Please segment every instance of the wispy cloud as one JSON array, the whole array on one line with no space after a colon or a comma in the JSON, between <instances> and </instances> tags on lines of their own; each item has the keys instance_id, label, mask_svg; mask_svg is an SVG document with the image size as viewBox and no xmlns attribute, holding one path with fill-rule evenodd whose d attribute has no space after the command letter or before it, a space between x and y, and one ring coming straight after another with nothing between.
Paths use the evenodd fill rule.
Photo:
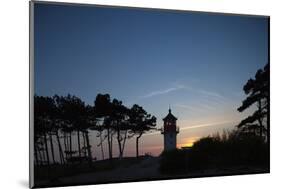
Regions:
<instances>
[{"instance_id":1,"label":"wispy cloud","mask_svg":"<svg viewBox=\"0 0 281 189\"><path fill-rule=\"evenodd\" d=\"M237 121L235 121L231 120L231 121L218 122L212 123L201 124L189 126L183 127L179 129L181 130L187 130L200 128L207 127L215 126L231 123L237 123Z\"/></svg>"},{"instance_id":2,"label":"wispy cloud","mask_svg":"<svg viewBox=\"0 0 281 189\"><path fill-rule=\"evenodd\" d=\"M177 86L169 88L163 90L153 91L145 95L141 96L141 98L147 98L155 96L162 95L175 91L185 88L183 85L177 85Z\"/></svg>"},{"instance_id":3,"label":"wispy cloud","mask_svg":"<svg viewBox=\"0 0 281 189\"><path fill-rule=\"evenodd\" d=\"M191 85L187 85L180 83L176 82L178 83L172 83L172 87L166 89L153 91L149 93L142 96L139 96L135 101L139 100L155 97L162 95L164 95L182 90L186 90L186 92L191 93L192 93L198 96L198 98L194 99L193 97L193 100L191 104L184 103L180 102L176 104L172 105L183 109L192 110L195 114L194 110L197 110L201 112L212 111L216 108L216 109L220 109L233 102L232 101L232 100L219 93L219 92L201 88L196 86Z\"/></svg>"},{"instance_id":4,"label":"wispy cloud","mask_svg":"<svg viewBox=\"0 0 281 189\"><path fill-rule=\"evenodd\" d=\"M229 104L231 101L229 98L223 95L218 92L210 90L200 88L191 86L185 86L185 89L193 93L195 93L199 95L198 99L200 99L201 103L198 104L197 105L207 109L213 109L214 106L225 104ZM205 101L205 103L203 103L201 102Z\"/></svg>"},{"instance_id":5,"label":"wispy cloud","mask_svg":"<svg viewBox=\"0 0 281 189\"><path fill-rule=\"evenodd\" d=\"M210 91L199 89L197 89L197 92L207 96L210 96L215 97L220 99L224 99L226 98L218 93Z\"/></svg>"},{"instance_id":6,"label":"wispy cloud","mask_svg":"<svg viewBox=\"0 0 281 189\"><path fill-rule=\"evenodd\" d=\"M215 92L202 89L191 87L193 86L188 86L180 84L175 84L175 86L168 88L163 90L153 91L145 95L141 96L141 98L147 98L155 96L162 95L175 91L182 89L185 89L194 92L202 94L208 96L215 97L221 99L225 99L225 97L220 94Z\"/></svg>"},{"instance_id":7,"label":"wispy cloud","mask_svg":"<svg viewBox=\"0 0 281 189\"><path fill-rule=\"evenodd\" d=\"M207 123L203 124L198 124L184 127L180 127L180 131L188 130L193 129L195 129L207 127L217 126L225 124L230 124L230 123L234 124L238 123L238 121L230 120L226 121L220 122ZM143 136L146 136L160 134L160 131L154 131L156 132L147 133Z\"/></svg>"},{"instance_id":8,"label":"wispy cloud","mask_svg":"<svg viewBox=\"0 0 281 189\"><path fill-rule=\"evenodd\" d=\"M192 105L180 104L176 104L173 106L177 107L190 110L194 111L195 110L199 111L208 110L213 110L214 108L214 107L207 104L200 103L196 103L196 105Z\"/></svg>"},{"instance_id":9,"label":"wispy cloud","mask_svg":"<svg viewBox=\"0 0 281 189\"><path fill-rule=\"evenodd\" d=\"M207 90L194 87L189 85L185 85L177 83L175 83L174 86L171 87L166 89L154 91L151 92L142 96L139 97L142 98L148 98L160 95L168 94L169 93L183 89L196 93L210 97L216 98L218 100L226 100L226 98L222 95L216 92Z\"/></svg>"},{"instance_id":10,"label":"wispy cloud","mask_svg":"<svg viewBox=\"0 0 281 189\"><path fill-rule=\"evenodd\" d=\"M177 107L191 110L194 110L195 107L193 106L191 106L183 104L176 104L173 106Z\"/></svg>"}]
</instances>

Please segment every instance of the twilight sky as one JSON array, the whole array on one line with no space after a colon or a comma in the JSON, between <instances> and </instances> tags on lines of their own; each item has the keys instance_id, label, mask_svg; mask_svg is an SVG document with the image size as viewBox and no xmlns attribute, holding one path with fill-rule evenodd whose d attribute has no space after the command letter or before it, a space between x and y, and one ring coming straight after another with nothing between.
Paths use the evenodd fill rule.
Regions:
<instances>
[{"instance_id":1,"label":"twilight sky","mask_svg":"<svg viewBox=\"0 0 281 189\"><path fill-rule=\"evenodd\" d=\"M35 94L47 96L72 94L78 96L88 104L93 104L97 93L109 93L111 97L121 100L128 107L136 103L144 107L148 112L157 117L157 124L160 128L163 123L162 119L168 112L169 103L171 105L172 113L177 117L180 130L178 137L178 146L190 145L193 141L205 136L231 128L250 112L239 114L236 110L244 96L242 89L247 80L255 75L256 71L267 63L268 57L268 20L264 17L245 16L184 12L136 9L52 5L40 4L35 4ZM152 133L141 138L140 153L150 152L156 155L163 150L163 136L159 133ZM135 155L134 140L128 142L125 155ZM94 151L94 156L100 157L99 151ZM95 143L95 134L92 132L92 139Z\"/></svg>"}]
</instances>

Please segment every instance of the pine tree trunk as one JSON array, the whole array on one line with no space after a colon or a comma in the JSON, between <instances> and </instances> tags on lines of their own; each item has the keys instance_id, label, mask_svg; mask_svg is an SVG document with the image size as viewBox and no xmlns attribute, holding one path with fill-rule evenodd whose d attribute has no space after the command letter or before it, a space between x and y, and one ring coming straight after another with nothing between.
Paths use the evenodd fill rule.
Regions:
<instances>
[{"instance_id":1,"label":"pine tree trunk","mask_svg":"<svg viewBox=\"0 0 281 189\"><path fill-rule=\"evenodd\" d=\"M127 138L127 131L126 129L124 136L122 147L122 150L121 157L123 157L125 147L125 143Z\"/></svg>"},{"instance_id":2,"label":"pine tree trunk","mask_svg":"<svg viewBox=\"0 0 281 189\"><path fill-rule=\"evenodd\" d=\"M111 149L111 143L110 139L111 137L110 130L111 129L107 128L107 135L108 145L109 159L112 159L112 149L111 151L112 147Z\"/></svg>"},{"instance_id":3,"label":"pine tree trunk","mask_svg":"<svg viewBox=\"0 0 281 189\"><path fill-rule=\"evenodd\" d=\"M119 153L119 159L123 158L122 157L122 150L121 141L120 130L117 130L117 138Z\"/></svg>"},{"instance_id":4,"label":"pine tree trunk","mask_svg":"<svg viewBox=\"0 0 281 189\"><path fill-rule=\"evenodd\" d=\"M77 130L77 134L78 146L79 157L80 159L79 161L81 162L81 154L80 141L80 135L79 130Z\"/></svg>"},{"instance_id":5,"label":"pine tree trunk","mask_svg":"<svg viewBox=\"0 0 281 189\"><path fill-rule=\"evenodd\" d=\"M112 145L113 139L113 134L115 133L111 133L110 136L110 148L111 156L111 160L113 157L113 143Z\"/></svg>"},{"instance_id":6,"label":"pine tree trunk","mask_svg":"<svg viewBox=\"0 0 281 189\"><path fill-rule=\"evenodd\" d=\"M60 156L61 165L62 164L64 164L64 158L62 149L59 137L58 132L57 130L56 135L56 137L58 145Z\"/></svg>"},{"instance_id":7,"label":"pine tree trunk","mask_svg":"<svg viewBox=\"0 0 281 189\"><path fill-rule=\"evenodd\" d=\"M136 156L138 159L139 155L139 137L137 137L136 140Z\"/></svg>"},{"instance_id":8,"label":"pine tree trunk","mask_svg":"<svg viewBox=\"0 0 281 189\"><path fill-rule=\"evenodd\" d=\"M50 140L51 152L52 156L53 164L55 163L54 150L54 148L52 138L52 134L49 135Z\"/></svg>"},{"instance_id":9,"label":"pine tree trunk","mask_svg":"<svg viewBox=\"0 0 281 189\"><path fill-rule=\"evenodd\" d=\"M45 149L47 162L48 166L50 165L49 156L48 149L47 138L46 133L44 133L44 137Z\"/></svg>"},{"instance_id":10,"label":"pine tree trunk","mask_svg":"<svg viewBox=\"0 0 281 189\"><path fill-rule=\"evenodd\" d=\"M142 132L138 137L137 135L136 142L136 157L139 157L139 139L141 138L142 134Z\"/></svg>"},{"instance_id":11,"label":"pine tree trunk","mask_svg":"<svg viewBox=\"0 0 281 189\"><path fill-rule=\"evenodd\" d=\"M104 161L104 156L103 143L102 135L102 131L100 131L100 144L101 148L102 158Z\"/></svg>"},{"instance_id":12,"label":"pine tree trunk","mask_svg":"<svg viewBox=\"0 0 281 189\"><path fill-rule=\"evenodd\" d=\"M262 121L262 117L259 117L258 120L260 127L259 134L261 138L262 136L263 126ZM258 107L260 115L262 113L262 109L261 100L258 101Z\"/></svg>"},{"instance_id":13,"label":"pine tree trunk","mask_svg":"<svg viewBox=\"0 0 281 189\"><path fill-rule=\"evenodd\" d=\"M83 144L84 148L83 149L84 153L84 157L88 156L87 155L86 146L86 141L85 134L83 131Z\"/></svg>"},{"instance_id":14,"label":"pine tree trunk","mask_svg":"<svg viewBox=\"0 0 281 189\"><path fill-rule=\"evenodd\" d=\"M68 154L66 153L68 150L67 137L66 133L64 133L64 144L65 150L64 150L66 157L66 161L68 158Z\"/></svg>"},{"instance_id":15,"label":"pine tree trunk","mask_svg":"<svg viewBox=\"0 0 281 189\"><path fill-rule=\"evenodd\" d=\"M89 160L90 165L92 161L92 159L91 147L89 141L88 131L85 132L87 147L88 154Z\"/></svg>"},{"instance_id":16,"label":"pine tree trunk","mask_svg":"<svg viewBox=\"0 0 281 189\"><path fill-rule=\"evenodd\" d=\"M72 135L71 137L72 133L70 131L69 138L69 153L71 159L72 157Z\"/></svg>"}]
</instances>

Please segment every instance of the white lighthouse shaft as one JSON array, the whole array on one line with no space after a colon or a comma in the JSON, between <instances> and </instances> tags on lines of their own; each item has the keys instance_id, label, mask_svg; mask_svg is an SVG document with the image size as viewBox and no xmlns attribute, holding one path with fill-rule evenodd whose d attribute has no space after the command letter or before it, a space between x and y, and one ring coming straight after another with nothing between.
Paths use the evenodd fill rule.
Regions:
<instances>
[{"instance_id":1,"label":"white lighthouse shaft","mask_svg":"<svg viewBox=\"0 0 281 189\"><path fill-rule=\"evenodd\" d=\"M176 139L177 135L176 137L177 133L175 132L171 132L169 133L164 133L164 150L167 151L173 150L176 149L177 141L177 137Z\"/></svg>"}]
</instances>

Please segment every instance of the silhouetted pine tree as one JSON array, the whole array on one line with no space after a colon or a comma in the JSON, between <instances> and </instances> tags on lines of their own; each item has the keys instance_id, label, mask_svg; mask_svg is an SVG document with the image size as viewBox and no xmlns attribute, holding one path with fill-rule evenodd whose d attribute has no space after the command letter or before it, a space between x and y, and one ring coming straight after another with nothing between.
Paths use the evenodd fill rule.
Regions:
<instances>
[{"instance_id":1,"label":"silhouetted pine tree","mask_svg":"<svg viewBox=\"0 0 281 189\"><path fill-rule=\"evenodd\" d=\"M112 113L112 105L110 101L110 95L108 94L98 94L96 97L94 104L95 104L94 110L95 109L96 116L100 121L102 125L102 129L101 127L100 130L105 129L106 131L106 133L105 138L107 138L108 148L109 159L112 159L113 156L112 151L112 138L113 130L111 124L111 119L110 117ZM100 139L101 143L104 139L102 138ZM99 135L99 137L102 137L102 135Z\"/></svg>"},{"instance_id":2,"label":"silhouetted pine tree","mask_svg":"<svg viewBox=\"0 0 281 189\"><path fill-rule=\"evenodd\" d=\"M255 104L257 105L257 109L254 113L243 120L238 124L238 128L240 128L243 130L256 132L258 130L259 135L262 136L265 131L267 134L267 138L269 138L269 102L270 104L269 97L269 81L270 77L269 72L269 64L267 64L264 68L257 71L254 79L250 78L244 86L243 89L247 97L245 100L243 100L242 104L238 109L239 112L242 112L250 107L254 104Z\"/></svg>"},{"instance_id":3,"label":"silhouetted pine tree","mask_svg":"<svg viewBox=\"0 0 281 189\"><path fill-rule=\"evenodd\" d=\"M131 127L131 133L134 134L129 137L136 135L136 157L140 156L139 155L139 140L144 133L155 129L156 123L156 117L152 116L145 111L142 107L135 104L135 106L134 104L130 110L129 119L129 120Z\"/></svg>"}]
</instances>

